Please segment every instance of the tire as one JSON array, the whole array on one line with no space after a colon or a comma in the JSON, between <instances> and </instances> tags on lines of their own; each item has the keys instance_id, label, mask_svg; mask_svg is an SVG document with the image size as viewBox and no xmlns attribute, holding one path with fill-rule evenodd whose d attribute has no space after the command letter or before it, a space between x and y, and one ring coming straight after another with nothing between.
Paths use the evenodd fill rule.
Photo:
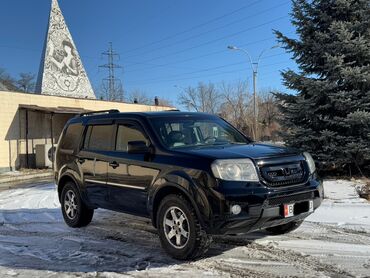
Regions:
<instances>
[{"instance_id":1,"label":"tire","mask_svg":"<svg viewBox=\"0 0 370 278\"><path fill-rule=\"evenodd\" d=\"M64 220L67 225L74 228L87 226L91 221L93 217L94 211L93 209L89 209L83 202L76 186L73 182L67 182L62 191L61 198L61 207Z\"/></svg>"},{"instance_id":2,"label":"tire","mask_svg":"<svg viewBox=\"0 0 370 278\"><path fill-rule=\"evenodd\" d=\"M162 247L173 258L181 260L194 259L199 257L206 253L211 243L212 239L205 231L200 224L193 207L182 195L172 195L172 194L165 197L160 204L157 215L157 222L158 232Z\"/></svg>"},{"instance_id":3,"label":"tire","mask_svg":"<svg viewBox=\"0 0 370 278\"><path fill-rule=\"evenodd\" d=\"M268 232L274 235L279 235L291 232L298 228L303 222L303 220L299 221L294 221L281 225L273 227L267 228L266 229Z\"/></svg>"}]
</instances>

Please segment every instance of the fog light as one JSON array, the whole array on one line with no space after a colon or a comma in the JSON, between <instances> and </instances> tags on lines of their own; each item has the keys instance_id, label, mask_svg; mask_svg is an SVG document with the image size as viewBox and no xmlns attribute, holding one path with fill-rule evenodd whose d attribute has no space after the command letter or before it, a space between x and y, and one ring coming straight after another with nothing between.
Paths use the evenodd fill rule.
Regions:
<instances>
[{"instance_id":1,"label":"fog light","mask_svg":"<svg viewBox=\"0 0 370 278\"><path fill-rule=\"evenodd\" d=\"M239 205L232 205L230 208L230 212L235 215L239 214L241 211L241 206Z\"/></svg>"}]
</instances>

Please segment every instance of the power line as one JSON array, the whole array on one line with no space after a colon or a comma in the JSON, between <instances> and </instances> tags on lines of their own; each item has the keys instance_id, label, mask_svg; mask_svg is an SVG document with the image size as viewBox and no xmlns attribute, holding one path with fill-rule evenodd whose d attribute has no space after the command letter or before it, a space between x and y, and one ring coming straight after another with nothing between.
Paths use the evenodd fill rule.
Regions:
<instances>
[{"instance_id":1,"label":"power line","mask_svg":"<svg viewBox=\"0 0 370 278\"><path fill-rule=\"evenodd\" d=\"M224 49L197 56L185 59L167 63L163 64L155 65L142 69L138 69L126 71L126 73L130 73L139 71L141 72L152 69L152 68L161 67L166 67L171 65L183 63L211 56L222 53L230 52L230 50ZM271 37L267 38L243 44L239 44L241 48L242 47L243 47L271 40L277 38L275 37ZM273 56L264 56L267 57L272 57L276 55L271 55ZM287 33L287 35L288 35L294 32L289 32L291 33ZM260 58L264 60L264 57Z\"/></svg>"},{"instance_id":2,"label":"power line","mask_svg":"<svg viewBox=\"0 0 370 278\"><path fill-rule=\"evenodd\" d=\"M238 23L265 13L271 10L273 10L279 7L287 4L291 2L289 0L259 12L254 14L247 17L244 17L240 19L231 22L225 25L214 28L198 34L189 37L169 44L152 49L149 51L142 53L133 55L126 57L126 59L130 59L131 58L148 54L154 52L158 50L162 50L163 48L167 48L193 39L199 37L200 37L211 32L217 31L219 30Z\"/></svg>"},{"instance_id":3,"label":"power line","mask_svg":"<svg viewBox=\"0 0 370 278\"><path fill-rule=\"evenodd\" d=\"M160 67L167 67L173 65L177 65L181 63L184 63L195 60L200 59L218 54L223 53L229 52L229 50L220 50L212 52L209 53L196 56L163 64L156 64L141 62L135 62L135 64L130 65L130 64L127 66L144 65L149 66L149 67L142 69L137 69L126 71L124 72L128 73L132 73L133 72L149 70L153 68ZM7 45L0 45L0 48L16 49L25 51L36 52L41 52L38 50L34 49L15 46ZM242 47L243 47L274 39L276 38L274 37L270 37L263 39L259 40L250 42L243 44L239 44L241 48ZM97 57L94 57L85 55L80 55L82 58L86 59L101 60ZM185 67L179 67L177 66L172 68L185 69L191 69L193 68ZM286 35L290 35L296 33L294 32L288 32L290 33L286 33Z\"/></svg>"},{"instance_id":4,"label":"power line","mask_svg":"<svg viewBox=\"0 0 370 278\"><path fill-rule=\"evenodd\" d=\"M108 82L107 94L107 98L108 100L117 101L117 100L122 101L123 99L123 89L122 85L121 80L116 78L115 75L115 69L119 68L123 68L119 65L114 63L114 58L120 56L113 50L112 43L113 42L109 42L109 50L104 52L101 54L107 56L108 60L108 64L100 65L99 67L108 69L108 77L103 79L103 83L104 81Z\"/></svg>"},{"instance_id":5,"label":"power line","mask_svg":"<svg viewBox=\"0 0 370 278\"><path fill-rule=\"evenodd\" d=\"M185 75L189 75L197 73L213 71L214 70L220 69L237 65L245 64L247 62L243 61L242 62L238 62L219 66L202 69L195 71L178 74L170 76L167 76L168 78L172 78ZM280 53L266 56L261 58L265 59L282 55L287 54L284 52L282 53ZM149 79L144 81L144 82L148 81L157 80L156 78L152 78L154 79Z\"/></svg>"},{"instance_id":6,"label":"power line","mask_svg":"<svg viewBox=\"0 0 370 278\"><path fill-rule=\"evenodd\" d=\"M149 62L170 56L176 55L193 49L197 48L214 43L223 40L227 38L233 37L251 30L261 27L280 20L288 17L290 16L283 16L276 18L261 24L256 25L228 35L212 40L205 42L201 44L190 47L187 48L179 51L173 52L168 54L155 57L145 61L142 61L146 63ZM135 63L130 66L137 64Z\"/></svg>"},{"instance_id":7,"label":"power line","mask_svg":"<svg viewBox=\"0 0 370 278\"><path fill-rule=\"evenodd\" d=\"M143 82L131 84L129 85L132 86L145 85L152 84L169 82L180 81L194 79L201 79L205 77L208 77L220 75L229 74L233 73L246 71L246 70L245 66L243 69L239 69L235 70L221 72L210 74L200 76L196 76L184 78L174 79L169 79L157 80L150 82ZM280 62L279 62L271 64L267 64L260 67L261 68L262 68L275 65L284 64L288 62L286 61L282 61Z\"/></svg>"},{"instance_id":8,"label":"power line","mask_svg":"<svg viewBox=\"0 0 370 278\"><path fill-rule=\"evenodd\" d=\"M189 32L207 25L211 23L215 22L223 18L227 17L247 8L249 8L256 4L260 3L262 1L255 1L251 3L250 3L230 12L214 18L202 23L189 28L185 30L165 37L161 39L132 49L125 51L125 53L129 53L156 44L173 38L178 36Z\"/></svg>"}]
</instances>

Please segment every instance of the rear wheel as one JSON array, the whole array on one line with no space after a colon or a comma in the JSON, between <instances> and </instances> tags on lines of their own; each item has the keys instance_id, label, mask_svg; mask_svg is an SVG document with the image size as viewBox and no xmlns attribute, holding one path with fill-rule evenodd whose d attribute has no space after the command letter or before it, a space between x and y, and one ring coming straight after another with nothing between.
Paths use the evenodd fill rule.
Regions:
<instances>
[{"instance_id":1,"label":"rear wheel","mask_svg":"<svg viewBox=\"0 0 370 278\"><path fill-rule=\"evenodd\" d=\"M194 259L204 254L208 249L211 242L211 238L206 233L201 226L199 222L193 207L182 195L167 195L162 201L158 209L157 220L158 233L162 246L168 254L177 259Z\"/></svg>"},{"instance_id":2,"label":"rear wheel","mask_svg":"<svg viewBox=\"0 0 370 278\"><path fill-rule=\"evenodd\" d=\"M277 235L288 233L295 230L296 229L303 223L303 220L299 221L294 221L281 225L273 227L267 228L265 229L272 234Z\"/></svg>"},{"instance_id":3,"label":"rear wheel","mask_svg":"<svg viewBox=\"0 0 370 278\"><path fill-rule=\"evenodd\" d=\"M76 186L73 182L68 182L64 187L62 191L61 198L61 206L63 217L67 225L71 227L82 227L88 225L91 221L93 216L94 210L87 207L83 202L81 198L78 190Z\"/></svg>"}]
</instances>

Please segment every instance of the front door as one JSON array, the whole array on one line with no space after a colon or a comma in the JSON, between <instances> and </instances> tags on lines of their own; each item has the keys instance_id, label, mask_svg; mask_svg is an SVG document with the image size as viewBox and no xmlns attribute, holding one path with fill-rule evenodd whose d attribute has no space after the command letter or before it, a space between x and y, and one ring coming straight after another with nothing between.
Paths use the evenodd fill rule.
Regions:
<instances>
[{"instance_id":1,"label":"front door","mask_svg":"<svg viewBox=\"0 0 370 278\"><path fill-rule=\"evenodd\" d=\"M78 155L78 162L81 166L81 169L83 173L86 192L90 203L98 207L107 208L109 207L109 190L107 187L107 180L108 170L109 154L112 149L113 136L114 130L114 125L105 123L98 123L88 125L83 146Z\"/></svg>"},{"instance_id":2,"label":"front door","mask_svg":"<svg viewBox=\"0 0 370 278\"><path fill-rule=\"evenodd\" d=\"M144 216L148 215L146 206L147 200L147 190L159 172L151 162L152 158L150 154L134 154L126 152L129 141L144 141L149 147L150 141L144 130L138 122L132 121L117 122L117 127L115 149L108 165L108 184L110 187L110 200L112 205L118 210Z\"/></svg>"}]
</instances>

